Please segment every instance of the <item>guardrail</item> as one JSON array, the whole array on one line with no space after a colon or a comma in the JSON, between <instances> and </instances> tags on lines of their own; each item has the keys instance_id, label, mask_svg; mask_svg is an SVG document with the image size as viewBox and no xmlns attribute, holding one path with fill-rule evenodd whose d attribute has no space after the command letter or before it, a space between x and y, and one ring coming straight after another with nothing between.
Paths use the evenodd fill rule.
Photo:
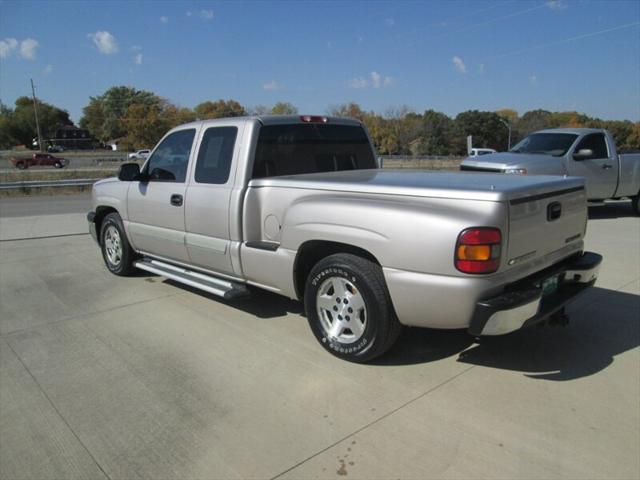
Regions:
<instances>
[{"instance_id":1,"label":"guardrail","mask_svg":"<svg viewBox=\"0 0 640 480\"><path fill-rule=\"evenodd\" d=\"M16 182L0 183L0 190L24 189L29 188L52 188L59 187L82 186L91 186L100 179L68 179L70 180L42 181L22 181Z\"/></svg>"}]
</instances>

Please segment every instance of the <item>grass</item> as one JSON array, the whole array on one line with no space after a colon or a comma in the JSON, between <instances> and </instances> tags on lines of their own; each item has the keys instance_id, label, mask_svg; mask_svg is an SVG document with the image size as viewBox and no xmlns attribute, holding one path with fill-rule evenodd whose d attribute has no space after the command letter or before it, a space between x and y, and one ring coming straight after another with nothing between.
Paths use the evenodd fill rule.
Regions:
<instances>
[{"instance_id":1,"label":"grass","mask_svg":"<svg viewBox=\"0 0 640 480\"><path fill-rule=\"evenodd\" d=\"M26 181L52 181L59 180L82 179L86 178L91 179L99 179L117 175L118 167L113 168L77 169L25 170L16 170L0 172L0 183L4 183Z\"/></svg>"}]
</instances>

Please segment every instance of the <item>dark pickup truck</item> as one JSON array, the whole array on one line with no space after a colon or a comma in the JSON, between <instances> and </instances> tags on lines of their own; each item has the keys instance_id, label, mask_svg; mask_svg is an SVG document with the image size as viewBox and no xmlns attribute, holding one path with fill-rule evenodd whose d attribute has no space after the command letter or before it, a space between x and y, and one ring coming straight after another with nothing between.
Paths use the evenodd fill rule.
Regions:
<instances>
[{"instance_id":1,"label":"dark pickup truck","mask_svg":"<svg viewBox=\"0 0 640 480\"><path fill-rule=\"evenodd\" d=\"M48 153L33 153L31 157L15 157L10 160L12 165L17 168L22 170L34 166L52 166L56 168L64 168L67 164L67 159L56 157Z\"/></svg>"}]
</instances>

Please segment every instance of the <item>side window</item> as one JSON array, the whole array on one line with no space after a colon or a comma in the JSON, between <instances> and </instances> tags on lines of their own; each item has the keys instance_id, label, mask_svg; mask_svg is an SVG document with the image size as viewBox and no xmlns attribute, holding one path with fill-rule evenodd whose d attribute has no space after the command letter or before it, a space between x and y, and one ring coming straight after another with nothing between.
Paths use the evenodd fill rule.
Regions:
<instances>
[{"instance_id":1,"label":"side window","mask_svg":"<svg viewBox=\"0 0 640 480\"><path fill-rule=\"evenodd\" d=\"M195 134L195 129L187 129L175 132L166 137L157 148L147 163L145 171L149 176L151 181L185 182L189 158Z\"/></svg>"},{"instance_id":2,"label":"side window","mask_svg":"<svg viewBox=\"0 0 640 480\"><path fill-rule=\"evenodd\" d=\"M215 184L223 184L227 182L229 175L237 132L237 127L213 127L207 129L203 136L198 155L195 171L195 181L198 183Z\"/></svg>"},{"instance_id":3,"label":"side window","mask_svg":"<svg viewBox=\"0 0 640 480\"><path fill-rule=\"evenodd\" d=\"M604 134L597 133L599 134L591 134L584 137L580 142L575 151L576 152L583 149L589 149L593 151L593 155L587 158L590 159L603 159L609 156L606 142Z\"/></svg>"}]
</instances>

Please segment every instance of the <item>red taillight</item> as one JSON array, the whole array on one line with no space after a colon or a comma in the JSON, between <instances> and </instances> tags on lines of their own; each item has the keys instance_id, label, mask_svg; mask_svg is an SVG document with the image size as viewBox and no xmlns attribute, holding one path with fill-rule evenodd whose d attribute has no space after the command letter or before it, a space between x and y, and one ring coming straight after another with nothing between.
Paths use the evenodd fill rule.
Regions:
<instances>
[{"instance_id":1,"label":"red taillight","mask_svg":"<svg viewBox=\"0 0 640 480\"><path fill-rule=\"evenodd\" d=\"M319 116L304 115L299 117L302 122L309 123L325 123L329 122L327 117Z\"/></svg>"},{"instance_id":2,"label":"red taillight","mask_svg":"<svg viewBox=\"0 0 640 480\"><path fill-rule=\"evenodd\" d=\"M484 273L492 273L498 270L500 264L501 244L501 233L499 229L487 227L481 227L467 229L461 232L458 238L455 251L455 265L458 270L465 273L477 274Z\"/></svg>"}]
</instances>

